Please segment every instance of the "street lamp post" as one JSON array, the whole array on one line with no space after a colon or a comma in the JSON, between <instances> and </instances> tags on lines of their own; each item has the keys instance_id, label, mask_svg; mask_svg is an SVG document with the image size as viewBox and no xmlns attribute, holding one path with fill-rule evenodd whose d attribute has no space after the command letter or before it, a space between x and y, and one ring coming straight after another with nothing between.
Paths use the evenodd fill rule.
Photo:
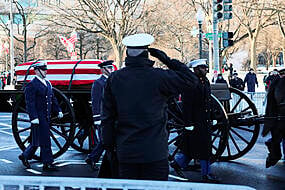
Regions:
<instances>
[{"instance_id":1,"label":"street lamp post","mask_svg":"<svg viewBox=\"0 0 285 190\"><path fill-rule=\"evenodd\" d=\"M205 16L203 11L200 7L200 9L198 9L196 16L197 22L198 20L199 30L199 57L201 60L202 56L202 26Z\"/></svg>"}]
</instances>

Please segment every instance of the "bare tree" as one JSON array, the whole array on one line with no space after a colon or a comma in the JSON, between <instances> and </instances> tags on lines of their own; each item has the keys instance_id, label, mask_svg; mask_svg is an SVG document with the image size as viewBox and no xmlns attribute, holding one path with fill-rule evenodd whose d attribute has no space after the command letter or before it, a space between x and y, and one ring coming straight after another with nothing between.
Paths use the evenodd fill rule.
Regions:
<instances>
[{"instance_id":1,"label":"bare tree","mask_svg":"<svg viewBox=\"0 0 285 190\"><path fill-rule=\"evenodd\" d=\"M110 43L113 49L119 68L122 64L122 60L125 48L122 44L122 40L125 36L136 32L140 23L141 18L144 14L144 10L145 0L77 0L77 3L72 6L58 7L57 12L59 18L50 20L52 22L60 26L74 28L78 30L85 31L91 33L97 33L106 38Z\"/></svg>"},{"instance_id":2,"label":"bare tree","mask_svg":"<svg viewBox=\"0 0 285 190\"><path fill-rule=\"evenodd\" d=\"M17 29L18 33L17 34L13 34L14 39L20 43L15 43L15 45L18 44L18 46L16 46L16 52L18 52L18 55L16 56L19 60L16 62L25 62L28 60L34 59L31 52L35 47L37 43L37 39L38 39L47 34L46 27L38 27L37 30L31 31L29 31L29 36L28 33L28 28L30 28L32 24L38 18L36 18L38 14L37 10L31 7L25 7L18 2L13 0L13 4L14 4L16 8L16 12L18 16L17 18L13 18L14 22L18 20L17 25ZM2 27L6 32L7 36L10 36L10 29L3 19L0 19L0 27ZM33 32L34 34L31 33Z\"/></svg>"},{"instance_id":3,"label":"bare tree","mask_svg":"<svg viewBox=\"0 0 285 190\"><path fill-rule=\"evenodd\" d=\"M241 26L242 26L246 29L250 42L250 67L254 68L256 71L257 65L257 54L256 52L257 40L261 30L265 27L268 26L268 23L276 22L272 20L273 16L276 15L277 11L275 10L269 10L267 9L268 3L268 1L264 0L261 1L255 0L251 1L240 1L235 3L237 4L234 4L240 8L234 12L235 17L237 18Z\"/></svg>"}]
</instances>

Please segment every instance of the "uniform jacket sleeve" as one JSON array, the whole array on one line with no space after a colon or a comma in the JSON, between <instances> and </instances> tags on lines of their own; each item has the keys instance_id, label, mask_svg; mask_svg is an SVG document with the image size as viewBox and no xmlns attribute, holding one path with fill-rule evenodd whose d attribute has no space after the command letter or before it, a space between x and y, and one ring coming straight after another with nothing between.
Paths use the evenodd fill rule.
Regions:
<instances>
[{"instance_id":1,"label":"uniform jacket sleeve","mask_svg":"<svg viewBox=\"0 0 285 190\"><path fill-rule=\"evenodd\" d=\"M255 82L258 86L258 83L256 75L255 76Z\"/></svg>"},{"instance_id":2,"label":"uniform jacket sleeve","mask_svg":"<svg viewBox=\"0 0 285 190\"><path fill-rule=\"evenodd\" d=\"M61 108L59 106L57 99L54 94L53 89L52 91L52 111L57 114L58 112L62 112Z\"/></svg>"},{"instance_id":3,"label":"uniform jacket sleeve","mask_svg":"<svg viewBox=\"0 0 285 190\"><path fill-rule=\"evenodd\" d=\"M162 81L161 90L168 96L176 95L182 92L185 87L195 88L197 86L198 82L199 79L197 77L186 65L182 63L177 60L173 60L170 62L172 63L167 65L170 70L165 70L162 74Z\"/></svg>"},{"instance_id":4,"label":"uniform jacket sleeve","mask_svg":"<svg viewBox=\"0 0 285 190\"><path fill-rule=\"evenodd\" d=\"M102 141L103 147L114 147L115 143L115 123L117 119L117 108L115 100L115 98L112 93L111 87L112 79L113 81L113 76L111 73L111 75L107 80L103 95L102 107L101 120Z\"/></svg>"},{"instance_id":5,"label":"uniform jacket sleeve","mask_svg":"<svg viewBox=\"0 0 285 190\"><path fill-rule=\"evenodd\" d=\"M100 85L98 81L95 81L92 86L91 93L92 104L92 108L93 120L96 121L102 120L101 119L101 115L100 117L101 110L101 106L102 94L100 93L103 93L102 90L103 89L101 85Z\"/></svg>"},{"instance_id":6,"label":"uniform jacket sleeve","mask_svg":"<svg viewBox=\"0 0 285 190\"><path fill-rule=\"evenodd\" d=\"M32 84L31 82L27 84L24 91L25 95L26 109L29 115L31 121L37 118L38 118L38 116L36 106L36 89L33 84L33 82Z\"/></svg>"}]
</instances>

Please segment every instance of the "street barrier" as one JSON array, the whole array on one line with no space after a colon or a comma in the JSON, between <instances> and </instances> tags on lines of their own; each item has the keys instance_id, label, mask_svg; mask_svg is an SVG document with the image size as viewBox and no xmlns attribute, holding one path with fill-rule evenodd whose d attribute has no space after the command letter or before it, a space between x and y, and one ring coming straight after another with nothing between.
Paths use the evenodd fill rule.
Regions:
<instances>
[{"instance_id":1,"label":"street barrier","mask_svg":"<svg viewBox=\"0 0 285 190\"><path fill-rule=\"evenodd\" d=\"M266 100L267 93L265 92L245 92L246 95L252 100L256 107L258 111L258 114L261 115L265 114Z\"/></svg>"},{"instance_id":2,"label":"street barrier","mask_svg":"<svg viewBox=\"0 0 285 190\"><path fill-rule=\"evenodd\" d=\"M212 184L185 182L160 181L140 180L132 180L110 179L86 178L62 177L54 177L14 176L0 176L0 190L76 190L109 190L113 189L120 190L210 190L253 190L255 189L247 186L234 185Z\"/></svg>"}]
</instances>

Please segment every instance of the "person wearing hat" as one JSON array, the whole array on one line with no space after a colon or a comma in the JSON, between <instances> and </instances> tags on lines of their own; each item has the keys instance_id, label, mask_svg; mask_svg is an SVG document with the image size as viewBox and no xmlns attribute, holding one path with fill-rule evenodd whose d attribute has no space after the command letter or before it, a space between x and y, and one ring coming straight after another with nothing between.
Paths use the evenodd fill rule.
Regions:
<instances>
[{"instance_id":1,"label":"person wearing hat","mask_svg":"<svg viewBox=\"0 0 285 190\"><path fill-rule=\"evenodd\" d=\"M244 86L246 83L248 91L249 92L255 92L255 84L256 84L258 88L258 83L256 75L254 72L255 71L251 68L250 67L249 73L246 74L244 81Z\"/></svg>"},{"instance_id":2,"label":"person wearing hat","mask_svg":"<svg viewBox=\"0 0 285 190\"><path fill-rule=\"evenodd\" d=\"M210 123L211 107L211 92L210 83L206 76L208 72L208 67L206 59L199 59L197 60L191 61L188 65L192 67L196 76L200 79L197 88L186 88L183 92L181 97L182 99L182 110L183 114L184 122L186 126L192 126L192 129L185 133L182 138L178 146L181 152L175 159L172 165L175 169L178 166L183 169L187 168L189 162L193 159L200 159L202 181L207 182L219 182L216 178L211 172L210 168L211 146L212 148L211 139Z\"/></svg>"},{"instance_id":3,"label":"person wearing hat","mask_svg":"<svg viewBox=\"0 0 285 190\"><path fill-rule=\"evenodd\" d=\"M238 77L238 74L235 70L233 73L233 77L234 78L230 79L229 83L231 87L235 88L242 91L244 90L244 84L242 79Z\"/></svg>"},{"instance_id":4,"label":"person wearing hat","mask_svg":"<svg viewBox=\"0 0 285 190\"><path fill-rule=\"evenodd\" d=\"M85 160L86 163L90 165L92 169L97 169L96 164L99 160L104 150L102 146L101 139L100 141L101 135L100 125L101 123L101 103L103 95L103 91L108 77L114 70L113 64L114 60L107 60L97 65L101 68L100 69L102 74L100 78L94 81L91 91L92 106L92 110L94 125L98 131L99 137L97 144L98 143L92 151L87 157Z\"/></svg>"},{"instance_id":5,"label":"person wearing hat","mask_svg":"<svg viewBox=\"0 0 285 190\"><path fill-rule=\"evenodd\" d=\"M58 115L58 118L62 118L63 114L60 108L52 90L52 86L50 82L46 79L47 67L46 62L39 62L33 65L36 76L25 87L24 91L25 95L26 109L28 114L31 121L31 142L29 145L19 157L23 164L26 168L30 168L30 164L28 160L32 159L38 147L40 147L40 154L41 160L43 164L43 170L46 171L56 170L57 169L53 162L53 157L51 148L50 131L50 124L51 114L54 113Z\"/></svg>"},{"instance_id":6,"label":"person wearing hat","mask_svg":"<svg viewBox=\"0 0 285 190\"><path fill-rule=\"evenodd\" d=\"M216 83L222 83L227 84L227 81L224 79L222 74L220 72L217 76L217 78L215 82Z\"/></svg>"},{"instance_id":7,"label":"person wearing hat","mask_svg":"<svg viewBox=\"0 0 285 190\"><path fill-rule=\"evenodd\" d=\"M267 102L265 114L265 120L262 135L264 138L270 131L272 138L265 143L269 151L268 156L266 160L266 168L273 166L280 160L282 155L281 153L280 144L283 139L285 139L285 128L284 124L285 112L285 87L284 89L285 81L285 69L281 69L279 72L280 78L273 81L270 86L268 90L267 98Z\"/></svg>"},{"instance_id":8,"label":"person wearing hat","mask_svg":"<svg viewBox=\"0 0 285 190\"><path fill-rule=\"evenodd\" d=\"M167 120L167 102L170 97L177 95L182 92L185 87L195 88L198 81L197 77L188 69L186 65L176 60L170 58L163 52L157 49L147 47L154 42L153 36L146 34L134 34L124 38L122 42L127 48L125 63L126 67L117 71L112 73L107 80L102 104L104 109L101 116L102 138L103 147L108 151L116 150L119 167L119 178L130 179L168 180L169 167L168 164L168 133L166 128ZM149 59L149 54L159 60L170 69L153 68L154 62Z\"/></svg>"}]
</instances>

